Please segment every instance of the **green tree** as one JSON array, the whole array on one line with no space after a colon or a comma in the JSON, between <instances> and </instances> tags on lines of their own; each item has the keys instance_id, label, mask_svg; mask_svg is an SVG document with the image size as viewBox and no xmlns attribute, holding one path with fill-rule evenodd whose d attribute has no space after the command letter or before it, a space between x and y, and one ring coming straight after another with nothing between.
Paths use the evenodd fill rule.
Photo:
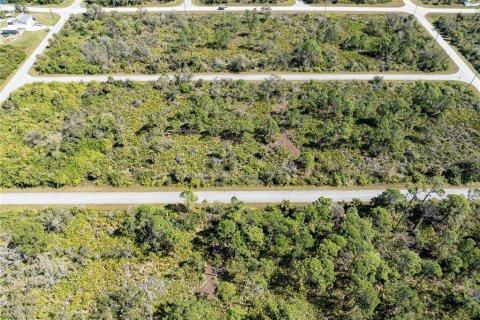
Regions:
<instances>
[{"instance_id":1,"label":"green tree","mask_svg":"<svg viewBox=\"0 0 480 320\"><path fill-rule=\"evenodd\" d=\"M188 190L185 190L180 193L180 198L183 199L185 206L187 209L187 211L191 211L193 205L197 200L198 202L198 198L192 191Z\"/></svg>"},{"instance_id":2,"label":"green tree","mask_svg":"<svg viewBox=\"0 0 480 320\"><path fill-rule=\"evenodd\" d=\"M237 288L236 288L235 284L226 281L222 281L218 286L217 290L217 294L220 299L224 302L229 303L227 304L232 304L233 301L236 294L236 292Z\"/></svg>"},{"instance_id":3,"label":"green tree","mask_svg":"<svg viewBox=\"0 0 480 320\"><path fill-rule=\"evenodd\" d=\"M8 246L14 248L23 253L27 255L36 255L44 251L47 245L47 236L41 224L28 220L26 221L19 221L15 224L13 229L11 231L11 239Z\"/></svg>"},{"instance_id":4,"label":"green tree","mask_svg":"<svg viewBox=\"0 0 480 320\"><path fill-rule=\"evenodd\" d=\"M200 320L209 319L214 320L222 318L220 313L217 311L212 303L206 300L200 299L190 298L188 299L178 300L174 302L170 303L159 308L158 314L159 318L167 320Z\"/></svg>"},{"instance_id":5,"label":"green tree","mask_svg":"<svg viewBox=\"0 0 480 320\"><path fill-rule=\"evenodd\" d=\"M150 206L140 206L137 210L134 218L130 217L125 220L124 225L124 229L134 233L136 241L145 251L161 254L173 254L176 250L187 246L186 240L186 235L180 230L176 228L168 218L167 212L162 209L156 210Z\"/></svg>"}]
</instances>

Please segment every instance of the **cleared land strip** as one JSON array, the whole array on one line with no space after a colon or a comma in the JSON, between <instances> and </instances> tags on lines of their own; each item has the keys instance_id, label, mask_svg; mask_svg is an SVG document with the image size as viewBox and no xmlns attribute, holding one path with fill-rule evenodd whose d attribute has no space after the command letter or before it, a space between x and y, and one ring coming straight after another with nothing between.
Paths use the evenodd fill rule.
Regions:
<instances>
[{"instance_id":1,"label":"cleared land strip","mask_svg":"<svg viewBox=\"0 0 480 320\"><path fill-rule=\"evenodd\" d=\"M76 192L66 193L56 192L46 193L42 192L36 193L6 193L0 194L0 205L52 205L57 204L66 205L101 204L150 204L173 203L183 203L179 192ZM385 190L337 190L327 191L324 190L320 191L202 191L194 192L198 197L198 202L200 203L205 200L209 202L214 202L229 203L233 196L246 203L277 203L287 200L291 202L300 203L312 202L321 197L330 198L337 202L344 201L350 201L355 198L364 201L368 201L382 193ZM445 193L444 197L451 194L468 196L468 189L463 188L459 189L445 189ZM408 193L405 189L400 191L404 194ZM440 197L435 195L431 197Z\"/></svg>"}]
</instances>

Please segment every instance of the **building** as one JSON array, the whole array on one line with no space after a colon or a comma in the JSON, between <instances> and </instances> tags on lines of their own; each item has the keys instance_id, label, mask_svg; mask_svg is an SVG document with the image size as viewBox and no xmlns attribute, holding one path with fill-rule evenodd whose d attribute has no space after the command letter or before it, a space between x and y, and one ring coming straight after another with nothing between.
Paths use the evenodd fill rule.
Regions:
<instances>
[{"instance_id":1,"label":"building","mask_svg":"<svg viewBox=\"0 0 480 320\"><path fill-rule=\"evenodd\" d=\"M29 15L23 14L21 14L9 22L9 26L10 25L18 26L19 29L23 29L23 31L33 27L34 23L35 23L33 17Z\"/></svg>"},{"instance_id":2,"label":"building","mask_svg":"<svg viewBox=\"0 0 480 320\"><path fill-rule=\"evenodd\" d=\"M2 35L6 36L13 35L17 35L23 32L16 26L9 25L9 26L2 28L1 33Z\"/></svg>"},{"instance_id":3,"label":"building","mask_svg":"<svg viewBox=\"0 0 480 320\"><path fill-rule=\"evenodd\" d=\"M35 24L35 22L32 16L24 14L21 14L14 18L9 19L7 23L8 23L7 27L3 28L2 27L1 34L6 36L11 35L17 35L22 33L23 31L28 30L33 28Z\"/></svg>"},{"instance_id":4,"label":"building","mask_svg":"<svg viewBox=\"0 0 480 320\"><path fill-rule=\"evenodd\" d=\"M468 0L466 0L464 3L464 5L469 7L480 6L480 1Z\"/></svg>"}]
</instances>

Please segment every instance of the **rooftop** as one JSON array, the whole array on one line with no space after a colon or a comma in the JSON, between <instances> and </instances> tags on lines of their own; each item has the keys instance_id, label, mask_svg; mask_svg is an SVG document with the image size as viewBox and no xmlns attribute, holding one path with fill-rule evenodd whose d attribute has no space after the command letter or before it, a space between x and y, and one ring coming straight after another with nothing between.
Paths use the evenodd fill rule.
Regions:
<instances>
[{"instance_id":1,"label":"rooftop","mask_svg":"<svg viewBox=\"0 0 480 320\"><path fill-rule=\"evenodd\" d=\"M32 19L32 16L24 14L19 14L21 15L17 16L16 21L25 23Z\"/></svg>"}]
</instances>

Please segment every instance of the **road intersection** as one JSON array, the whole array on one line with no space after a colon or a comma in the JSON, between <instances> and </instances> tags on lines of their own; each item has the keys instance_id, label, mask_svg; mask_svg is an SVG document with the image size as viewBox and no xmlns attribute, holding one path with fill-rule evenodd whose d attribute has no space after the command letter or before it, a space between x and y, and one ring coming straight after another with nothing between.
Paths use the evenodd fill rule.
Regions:
<instances>
[{"instance_id":1,"label":"road intersection","mask_svg":"<svg viewBox=\"0 0 480 320\"><path fill-rule=\"evenodd\" d=\"M303 73L275 74L281 78L287 80L369 80L381 75L385 80L402 81L460 81L471 85L480 91L480 80L459 54L436 32L432 24L427 20L426 15L432 13L477 13L479 9L453 8L434 8L420 7L408 0L404 0L404 7L368 7L310 6L298 1L292 6L279 6L271 7L271 11L294 12L326 12L351 13L360 12L383 13L405 13L414 15L419 22L438 43L458 67L458 71L451 74L437 74L419 73L409 74L383 73L307 74ZM0 94L0 103L6 100L12 92L26 84L36 82L68 82L107 81L109 77L119 80L127 80L150 81L158 79L159 75L99 75L87 76L79 75L57 76L33 76L28 73L38 57L47 47L51 38L60 31L68 19L70 15L86 12L86 8L81 7L81 0L75 0L70 6L63 8L29 7L30 12L52 12L60 15L60 19L7 84ZM156 203L177 202L181 201L177 192L139 192L59 193L51 193L6 193L0 194L0 204L79 204L94 203L98 204L139 203ZM201 202L204 199L210 201L229 202L232 196L236 196L241 200L258 203L277 202L285 199L295 202L310 202L321 196L332 198L336 201L346 201L356 198L366 201L379 194L383 190L325 191L313 191L202 191L197 193ZM141 9L150 12L210 12L217 11L217 7L211 6L194 6L191 0L185 0L185 3L175 7L147 7ZM269 78L272 74L196 74L193 79L213 80L218 79L241 79L251 81L263 80ZM136 12L140 8L128 7L103 9L107 12L115 11L122 12ZM260 10L260 7L247 6L228 7L228 11ZM468 189L448 189L446 193L462 194L466 195ZM1 9L13 9L12 6L2 5Z\"/></svg>"}]
</instances>

